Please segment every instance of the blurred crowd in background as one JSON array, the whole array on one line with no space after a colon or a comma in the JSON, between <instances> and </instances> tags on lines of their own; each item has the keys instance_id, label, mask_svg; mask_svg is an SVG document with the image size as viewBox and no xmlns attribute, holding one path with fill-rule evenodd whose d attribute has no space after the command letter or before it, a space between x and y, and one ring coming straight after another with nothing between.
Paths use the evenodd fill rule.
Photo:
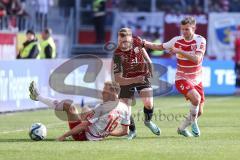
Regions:
<instances>
[{"instance_id":1,"label":"blurred crowd in background","mask_svg":"<svg viewBox=\"0 0 240 160\"><path fill-rule=\"evenodd\" d=\"M156 0L156 11L163 11L171 13L187 13L196 14L210 12L232 12L239 11L239 9L240 5L239 0ZM117 4L122 11L127 11L134 12L141 10L146 11L150 11L150 1L147 2L143 0L135 1L137 0L115 0L114 3Z\"/></svg>"},{"instance_id":2,"label":"blurred crowd in background","mask_svg":"<svg viewBox=\"0 0 240 160\"><path fill-rule=\"evenodd\" d=\"M108 0L104 2L106 6L106 10L110 10L116 8L120 11L127 12L137 12L141 11L145 12L149 12L153 10L156 12L160 11L169 13L194 14L198 14L212 12L236 12L240 10L240 0L155 0L157 5L151 6L151 0ZM33 0L29 1L25 0L0 0L0 17L1 19L7 16L12 17L8 23L12 27L18 27L21 31L21 25L17 26L17 24L22 24L24 20L20 18L16 19L16 17L24 17L28 16L32 18L36 18L38 20L44 20L44 26L47 27L47 15L50 7L70 8L75 6L76 1L72 0L71 1L67 0ZM92 0L81 0L81 7L85 10L91 11L93 7L92 6ZM29 6L36 11L35 15L31 15L28 11L30 10ZM3 28L3 26L0 27Z\"/></svg>"},{"instance_id":3,"label":"blurred crowd in background","mask_svg":"<svg viewBox=\"0 0 240 160\"><path fill-rule=\"evenodd\" d=\"M206 38L208 38L208 13L236 13L240 11L240 0L0 0L0 30L4 32L25 32L30 29L37 33L41 33L46 28L52 28L54 34L59 34L67 36L70 48L71 46L91 44L91 45L97 44L103 45L107 41L113 41L117 38L114 36L119 27L130 27L136 35L158 43L169 40L170 37L176 36L178 28L176 19L181 18L181 15L191 14L192 15L201 15L199 19L207 22L201 22L201 25L205 25L205 29L200 27L200 33ZM156 14L160 12L169 15L171 22L166 22L167 17L158 18L152 25L147 16L139 13L149 13ZM128 13L125 18L121 17L117 20L116 15L123 15L120 13ZM164 56L163 51L152 55ZM137 16L129 18L132 12ZM228 35L231 33L226 30L226 34ZM122 24L120 24L116 25L120 20ZM171 23L176 23L175 25L168 25ZM165 21L160 23L160 21Z\"/></svg>"},{"instance_id":4,"label":"blurred crowd in background","mask_svg":"<svg viewBox=\"0 0 240 160\"><path fill-rule=\"evenodd\" d=\"M113 53L103 49L105 44L110 41L116 44L117 40L117 32L122 27L128 27L132 29L134 34L150 41L158 43L166 42L175 36L180 35L179 22L184 16L191 15L195 17L197 21L197 29L196 33L204 36L207 40L207 50L205 55L205 59L210 60L222 60L230 62L235 64L235 71L238 80L237 82L240 93L240 0L0 0L0 60L10 60L32 58L40 59L51 58L67 58L81 54L94 54L103 57L110 57ZM174 59L175 57L162 51L154 51L148 50L150 57Z\"/></svg>"}]
</instances>

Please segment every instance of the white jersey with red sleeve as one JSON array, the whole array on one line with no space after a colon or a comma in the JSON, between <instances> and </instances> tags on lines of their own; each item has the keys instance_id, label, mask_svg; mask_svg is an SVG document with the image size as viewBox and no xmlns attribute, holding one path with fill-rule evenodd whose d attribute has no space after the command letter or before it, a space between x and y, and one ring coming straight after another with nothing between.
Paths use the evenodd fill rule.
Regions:
<instances>
[{"instance_id":1,"label":"white jersey with red sleeve","mask_svg":"<svg viewBox=\"0 0 240 160\"><path fill-rule=\"evenodd\" d=\"M194 86L200 84L198 83L202 82L202 62L203 58L206 48L206 39L200 35L194 34L193 39L188 41L186 40L185 40L183 36L179 36L175 37L169 41L165 43L163 43L163 48L166 49L170 49L173 47L180 49L190 54L202 54L202 60L197 64L189 60L183 56L179 54L176 54L177 62L177 70L175 79L178 80L184 79L187 80L193 84Z\"/></svg>"},{"instance_id":2,"label":"white jersey with red sleeve","mask_svg":"<svg viewBox=\"0 0 240 160\"><path fill-rule=\"evenodd\" d=\"M96 109L94 113L93 114L88 116L87 119L91 124L88 128L88 131L85 133L88 140L97 141L97 140L101 140L106 137L119 125L130 125L130 118L129 109L127 105L126 104L119 101L111 101L101 104L97 105L96 107L101 107L97 109ZM113 107L111 106L115 106L116 107L107 113L103 111L105 111L109 108Z\"/></svg>"}]
</instances>

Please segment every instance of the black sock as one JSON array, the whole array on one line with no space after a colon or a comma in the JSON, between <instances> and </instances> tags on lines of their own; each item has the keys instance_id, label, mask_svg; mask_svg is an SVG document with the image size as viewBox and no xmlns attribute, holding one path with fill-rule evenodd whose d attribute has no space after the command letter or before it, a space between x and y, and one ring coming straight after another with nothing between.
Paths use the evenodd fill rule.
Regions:
<instances>
[{"instance_id":1,"label":"black sock","mask_svg":"<svg viewBox=\"0 0 240 160\"><path fill-rule=\"evenodd\" d=\"M134 119L131 115L130 118L130 123L129 130L133 132L136 130Z\"/></svg>"},{"instance_id":2,"label":"black sock","mask_svg":"<svg viewBox=\"0 0 240 160\"><path fill-rule=\"evenodd\" d=\"M144 109L145 122L147 122L151 121L153 114L153 108L151 109L147 109L145 106Z\"/></svg>"}]
</instances>

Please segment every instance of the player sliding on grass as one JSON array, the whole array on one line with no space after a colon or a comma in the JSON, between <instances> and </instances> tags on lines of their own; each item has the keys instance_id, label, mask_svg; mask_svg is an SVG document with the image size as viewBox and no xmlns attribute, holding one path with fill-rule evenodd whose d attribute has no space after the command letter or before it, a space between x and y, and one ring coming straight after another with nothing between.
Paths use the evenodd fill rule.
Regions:
<instances>
[{"instance_id":1,"label":"player sliding on grass","mask_svg":"<svg viewBox=\"0 0 240 160\"><path fill-rule=\"evenodd\" d=\"M155 50L170 50L171 53L175 53L177 58L177 69L175 83L177 89L181 94L185 95L186 99L189 99L191 103L190 108L190 112L187 118L181 124L178 129L178 133L184 136L189 137L193 135L196 137L200 136L200 130L197 121L199 116L203 113L204 99L204 93L202 83L202 63L205 51L206 46L206 42L205 38L199 35L195 34L196 26L196 20L192 17L187 17L181 21L181 27L180 25L182 36L178 36L173 38L169 42L161 44L156 44L143 40L143 47L148 48ZM187 128L190 124L192 129L192 135L187 129Z\"/></svg>"},{"instance_id":2,"label":"player sliding on grass","mask_svg":"<svg viewBox=\"0 0 240 160\"><path fill-rule=\"evenodd\" d=\"M84 113L78 114L77 104L73 104L71 100L67 100L60 102L58 100L45 97L40 94L38 90L35 86L34 82L32 82L29 88L30 94L30 98L35 101L39 101L53 108L57 111L65 111L67 114L68 122L70 130L58 138L57 140L62 141L66 139L67 137L72 136L73 139L77 141L85 141L90 140L92 141L101 140L108 136L124 136L128 134L128 130L130 123L130 119L129 110L128 106L124 103L120 102L118 99L119 86L115 83L110 82L106 82L103 89L102 94L103 103L99 104L92 110L90 110Z\"/></svg>"},{"instance_id":3,"label":"player sliding on grass","mask_svg":"<svg viewBox=\"0 0 240 160\"><path fill-rule=\"evenodd\" d=\"M153 91L150 83L148 78L152 77L152 63L146 51L142 46L141 39L137 37L132 36L132 31L128 28L122 28L118 33L118 46L114 53L113 60L113 64L114 74L116 82L120 84L120 91L119 98L125 102L130 108L136 90L138 92L143 102L144 106L143 108L145 117L144 122L145 126L147 126L155 135L160 135L160 128L156 124L152 122L153 108ZM136 132L134 120L131 116L131 120L130 131L127 139L132 139L136 137Z\"/></svg>"}]
</instances>

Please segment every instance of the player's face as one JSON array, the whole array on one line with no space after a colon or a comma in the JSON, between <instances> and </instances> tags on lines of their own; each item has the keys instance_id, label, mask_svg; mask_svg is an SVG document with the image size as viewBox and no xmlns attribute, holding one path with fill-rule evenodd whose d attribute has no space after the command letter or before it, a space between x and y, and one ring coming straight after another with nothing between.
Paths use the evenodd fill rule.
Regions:
<instances>
[{"instance_id":1,"label":"player's face","mask_svg":"<svg viewBox=\"0 0 240 160\"><path fill-rule=\"evenodd\" d=\"M105 84L102 92L102 98L104 102L108 101L112 101L115 100L116 96L111 89L111 86L109 84Z\"/></svg>"},{"instance_id":2,"label":"player's face","mask_svg":"<svg viewBox=\"0 0 240 160\"><path fill-rule=\"evenodd\" d=\"M132 37L133 36L129 35L124 37L118 36L118 44L119 48L123 51L127 51L131 49L132 43Z\"/></svg>"},{"instance_id":3,"label":"player's face","mask_svg":"<svg viewBox=\"0 0 240 160\"><path fill-rule=\"evenodd\" d=\"M104 102L108 101L110 97L111 91L110 90L110 86L106 84L105 83L102 93L102 97Z\"/></svg>"},{"instance_id":4,"label":"player's face","mask_svg":"<svg viewBox=\"0 0 240 160\"><path fill-rule=\"evenodd\" d=\"M195 27L196 29L195 25L187 24L185 25L181 25L181 32L184 38L188 40L190 40L194 34L195 32Z\"/></svg>"}]
</instances>

